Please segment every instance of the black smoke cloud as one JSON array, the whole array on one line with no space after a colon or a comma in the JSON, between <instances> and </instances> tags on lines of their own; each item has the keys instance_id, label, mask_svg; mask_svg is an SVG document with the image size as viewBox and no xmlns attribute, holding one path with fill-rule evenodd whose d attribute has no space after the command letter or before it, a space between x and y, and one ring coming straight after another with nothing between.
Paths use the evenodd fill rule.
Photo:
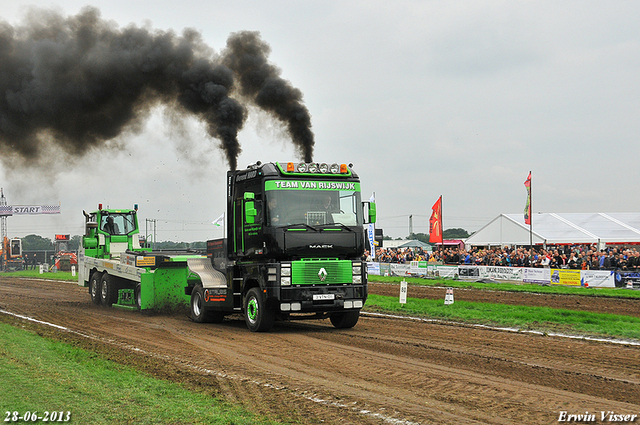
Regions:
<instances>
[{"instance_id":1,"label":"black smoke cloud","mask_svg":"<svg viewBox=\"0 0 640 425\"><path fill-rule=\"evenodd\" d=\"M280 77L280 70L266 60L271 48L260 38L258 33L246 31L232 34L227 41L227 49L223 55L223 63L233 70L239 79L242 94L250 99L257 105L285 123L294 143L298 149L301 156L307 163L312 161L314 142L314 137L311 131L311 118L309 112L302 102L302 92Z\"/></svg>"},{"instance_id":2,"label":"black smoke cloud","mask_svg":"<svg viewBox=\"0 0 640 425\"><path fill-rule=\"evenodd\" d=\"M302 93L280 77L280 71L268 62L269 47L254 31L231 34L224 55L218 56L205 44L197 31L188 29L181 34L131 26L122 29L102 19L97 9L89 7L74 16L64 17L55 12L35 9L28 14L23 25L15 27L0 21L0 158L5 162L14 155L26 160L39 158L45 144L53 143L70 155L82 156L92 149L105 146L106 142L141 124L153 106L163 104L178 112L195 116L206 124L209 135L219 141L231 169L236 169L240 147L237 135L246 119L247 109L243 101L251 101L285 124L301 156L310 161L314 144L309 113L302 103Z\"/></svg>"}]
</instances>

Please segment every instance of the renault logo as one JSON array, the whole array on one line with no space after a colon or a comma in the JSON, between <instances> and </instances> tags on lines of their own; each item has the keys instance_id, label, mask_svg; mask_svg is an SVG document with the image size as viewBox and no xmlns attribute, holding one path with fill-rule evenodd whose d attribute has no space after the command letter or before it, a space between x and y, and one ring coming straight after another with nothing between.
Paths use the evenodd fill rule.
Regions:
<instances>
[{"instance_id":1,"label":"renault logo","mask_svg":"<svg viewBox=\"0 0 640 425\"><path fill-rule=\"evenodd\" d=\"M318 273L318 278L319 276L320 281L324 282L327 276L327 270L326 272L325 268L321 268Z\"/></svg>"}]
</instances>

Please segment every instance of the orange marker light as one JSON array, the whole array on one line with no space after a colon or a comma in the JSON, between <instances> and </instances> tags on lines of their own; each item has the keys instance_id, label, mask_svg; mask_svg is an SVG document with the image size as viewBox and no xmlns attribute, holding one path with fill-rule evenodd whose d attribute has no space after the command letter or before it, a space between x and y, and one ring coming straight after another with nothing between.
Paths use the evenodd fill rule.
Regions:
<instances>
[{"instance_id":1,"label":"orange marker light","mask_svg":"<svg viewBox=\"0 0 640 425\"><path fill-rule=\"evenodd\" d=\"M292 162L288 162L287 165L287 172L294 172L295 168L294 167L294 163Z\"/></svg>"},{"instance_id":2,"label":"orange marker light","mask_svg":"<svg viewBox=\"0 0 640 425\"><path fill-rule=\"evenodd\" d=\"M347 165L345 164L341 164L340 167L340 173L347 173L348 171Z\"/></svg>"}]
</instances>

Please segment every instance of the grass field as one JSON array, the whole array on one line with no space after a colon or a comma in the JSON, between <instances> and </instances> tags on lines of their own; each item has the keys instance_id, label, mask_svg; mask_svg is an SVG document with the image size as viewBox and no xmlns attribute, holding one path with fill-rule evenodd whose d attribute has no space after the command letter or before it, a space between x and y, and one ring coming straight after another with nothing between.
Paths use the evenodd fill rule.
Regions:
<instances>
[{"instance_id":1,"label":"grass field","mask_svg":"<svg viewBox=\"0 0 640 425\"><path fill-rule=\"evenodd\" d=\"M104 359L98 355L61 342L52 341L21 329L0 322L0 405L3 420L10 423L15 411L18 417L37 412L37 417L43 417L49 411L49 422L65 422L81 424L103 424L124 423L147 424L269 424L276 423L250 413L206 394L190 391L177 384L156 379L146 374ZM52 414L61 415L63 421L53 420ZM44 421L28 420L40 423Z\"/></svg>"},{"instance_id":2,"label":"grass field","mask_svg":"<svg viewBox=\"0 0 640 425\"><path fill-rule=\"evenodd\" d=\"M48 272L40 274L39 270L25 270L21 271L11 272L2 273L2 276L15 277L31 278L44 279L48 279L66 281L78 281L77 273L74 277L71 272L58 271L54 273L52 272Z\"/></svg>"},{"instance_id":3,"label":"grass field","mask_svg":"<svg viewBox=\"0 0 640 425\"><path fill-rule=\"evenodd\" d=\"M561 332L575 335L611 337L630 339L640 339L640 318L617 315L541 307L520 306L500 304L458 301L450 305L444 305L443 299L437 300L408 298L405 305L400 304L397 297L369 295L366 306L366 311L392 313L427 318L435 318L460 322L491 325L546 332Z\"/></svg>"}]
</instances>

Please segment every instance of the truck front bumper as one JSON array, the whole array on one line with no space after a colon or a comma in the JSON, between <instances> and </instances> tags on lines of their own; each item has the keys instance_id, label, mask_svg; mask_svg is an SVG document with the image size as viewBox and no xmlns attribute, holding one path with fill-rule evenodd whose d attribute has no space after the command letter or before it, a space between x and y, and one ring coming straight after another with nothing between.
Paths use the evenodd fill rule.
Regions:
<instances>
[{"instance_id":1,"label":"truck front bumper","mask_svg":"<svg viewBox=\"0 0 640 425\"><path fill-rule=\"evenodd\" d=\"M322 312L341 311L351 309L359 309L363 307L367 297L367 285L348 285L314 286L302 286L280 288L279 306L281 312Z\"/></svg>"}]
</instances>

